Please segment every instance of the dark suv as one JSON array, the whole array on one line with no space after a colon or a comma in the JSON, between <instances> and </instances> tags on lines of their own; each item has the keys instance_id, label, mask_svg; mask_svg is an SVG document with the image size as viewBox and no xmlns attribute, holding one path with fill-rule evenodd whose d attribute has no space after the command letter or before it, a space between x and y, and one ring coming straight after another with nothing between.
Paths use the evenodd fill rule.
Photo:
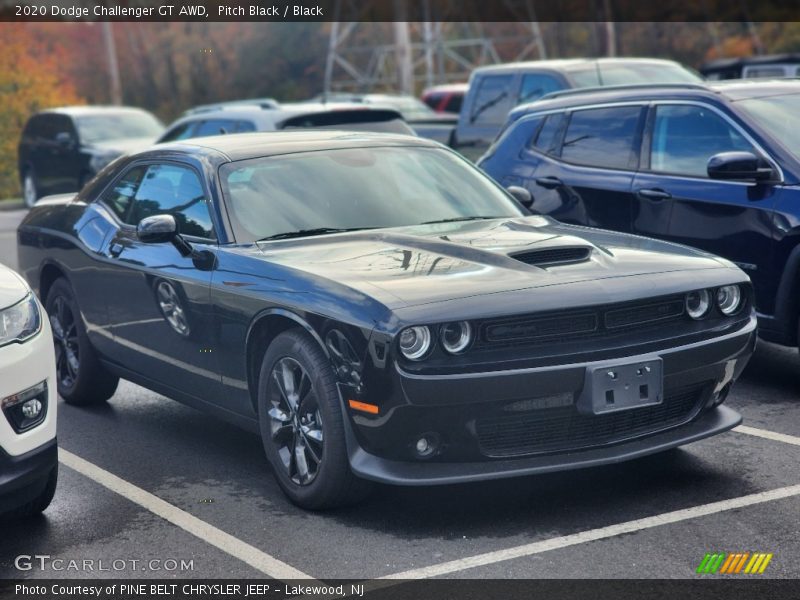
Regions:
<instances>
[{"instance_id":1,"label":"dark suv","mask_svg":"<svg viewBox=\"0 0 800 600\"><path fill-rule=\"evenodd\" d=\"M39 198L48 194L65 193L80 190L86 182L108 163L123 154L142 149L153 143L163 130L163 125L149 112L135 108L95 106L77 106L51 109L32 115L24 128L18 149L18 165L24 200L29 207Z\"/></svg>"},{"instance_id":2,"label":"dark suv","mask_svg":"<svg viewBox=\"0 0 800 600\"><path fill-rule=\"evenodd\" d=\"M478 164L503 185L525 187L533 196L533 208L565 222L645 235L687 244L727 258L748 272L754 284L762 338L788 345L797 345L800 308L800 134L800 82L765 81L702 85L633 86L557 93L511 112L503 133Z\"/></svg>"}]
</instances>

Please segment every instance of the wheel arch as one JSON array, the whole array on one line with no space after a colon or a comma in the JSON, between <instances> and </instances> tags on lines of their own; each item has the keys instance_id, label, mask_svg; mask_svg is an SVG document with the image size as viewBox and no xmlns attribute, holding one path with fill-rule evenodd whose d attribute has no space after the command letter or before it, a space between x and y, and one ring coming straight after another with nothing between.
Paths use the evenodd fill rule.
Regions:
<instances>
[{"instance_id":1,"label":"wheel arch","mask_svg":"<svg viewBox=\"0 0 800 600\"><path fill-rule=\"evenodd\" d=\"M292 328L300 328L309 334L319 346L330 361L331 355L322 339L315 329L304 319L299 315L289 310L278 308L271 308L260 312L253 320L249 328L246 338L246 347L245 352L247 381L250 398L254 411L258 412L257 384L262 358L268 347L278 335Z\"/></svg>"},{"instance_id":2,"label":"wheel arch","mask_svg":"<svg viewBox=\"0 0 800 600\"><path fill-rule=\"evenodd\" d=\"M45 304L50 288L57 279L62 277L69 282L69 279L64 268L56 262L48 261L41 266L39 276L39 297L42 303Z\"/></svg>"}]
</instances>

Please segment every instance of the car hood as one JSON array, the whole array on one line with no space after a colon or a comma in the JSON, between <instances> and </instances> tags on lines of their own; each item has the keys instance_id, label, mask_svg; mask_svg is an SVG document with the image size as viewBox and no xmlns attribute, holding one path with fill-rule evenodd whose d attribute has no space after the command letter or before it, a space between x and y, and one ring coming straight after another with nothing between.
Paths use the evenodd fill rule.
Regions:
<instances>
[{"instance_id":1,"label":"car hood","mask_svg":"<svg viewBox=\"0 0 800 600\"><path fill-rule=\"evenodd\" d=\"M133 153L147 148L155 143L155 138L145 137L147 138L127 138L90 143L86 145L86 148L97 154L115 154L119 155Z\"/></svg>"},{"instance_id":2,"label":"car hood","mask_svg":"<svg viewBox=\"0 0 800 600\"><path fill-rule=\"evenodd\" d=\"M29 293L29 289L23 279L12 270L0 264L0 309L6 308L19 302Z\"/></svg>"},{"instance_id":3,"label":"car hood","mask_svg":"<svg viewBox=\"0 0 800 600\"><path fill-rule=\"evenodd\" d=\"M392 308L536 288L550 288L564 284L592 283L596 292L609 291L607 280L668 273L679 273L668 278L673 284L680 280L680 285L702 287L709 270L725 270L727 278L747 281L747 277L728 261L687 247L642 237L561 224L547 217L531 216L388 229L330 235L321 237L258 243L263 257L269 261L329 279L370 294ZM574 263L535 266L522 261L527 253L558 249L586 249L588 257ZM659 278L649 277L647 285L657 294Z\"/></svg>"}]
</instances>

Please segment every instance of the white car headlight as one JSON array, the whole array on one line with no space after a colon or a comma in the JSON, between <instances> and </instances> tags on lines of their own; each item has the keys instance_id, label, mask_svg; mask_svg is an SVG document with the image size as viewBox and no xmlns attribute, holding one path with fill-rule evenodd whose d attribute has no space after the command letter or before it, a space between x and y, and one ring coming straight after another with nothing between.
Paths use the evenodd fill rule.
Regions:
<instances>
[{"instance_id":1,"label":"white car headlight","mask_svg":"<svg viewBox=\"0 0 800 600\"><path fill-rule=\"evenodd\" d=\"M399 339L400 350L403 355L410 360L420 360L426 355L431 347L432 339L430 329L426 326L414 326L406 329L401 332Z\"/></svg>"},{"instance_id":2,"label":"white car headlight","mask_svg":"<svg viewBox=\"0 0 800 600\"><path fill-rule=\"evenodd\" d=\"M41 313L37 302L33 294L29 293L22 301L10 307L0 310L0 347L15 342L23 342L37 334L41 328Z\"/></svg>"}]
</instances>

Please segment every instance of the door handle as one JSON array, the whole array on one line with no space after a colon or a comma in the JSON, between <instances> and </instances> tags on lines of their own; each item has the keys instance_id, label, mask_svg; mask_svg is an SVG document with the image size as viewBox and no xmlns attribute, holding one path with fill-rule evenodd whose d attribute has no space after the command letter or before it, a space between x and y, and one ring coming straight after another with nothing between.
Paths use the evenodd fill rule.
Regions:
<instances>
[{"instance_id":1,"label":"door handle","mask_svg":"<svg viewBox=\"0 0 800 600\"><path fill-rule=\"evenodd\" d=\"M641 189L637 191L637 195L643 198L653 200L659 201L668 199L673 198L671 194L661 189L656 188L654 189Z\"/></svg>"},{"instance_id":2,"label":"door handle","mask_svg":"<svg viewBox=\"0 0 800 600\"><path fill-rule=\"evenodd\" d=\"M562 186L563 182L559 178L551 176L536 178L535 181L538 185L547 189L554 189Z\"/></svg>"}]
</instances>

